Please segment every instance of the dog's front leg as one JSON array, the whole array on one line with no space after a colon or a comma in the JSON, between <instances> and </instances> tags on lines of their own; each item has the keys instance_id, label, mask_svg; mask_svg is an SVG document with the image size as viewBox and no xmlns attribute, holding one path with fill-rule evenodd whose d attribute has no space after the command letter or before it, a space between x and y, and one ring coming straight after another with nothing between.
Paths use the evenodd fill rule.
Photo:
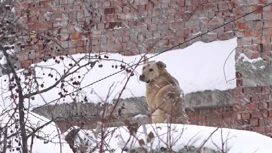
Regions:
<instances>
[{"instance_id":1,"label":"dog's front leg","mask_svg":"<svg viewBox=\"0 0 272 153\"><path fill-rule=\"evenodd\" d=\"M152 122L153 123L164 123L165 121L165 112L160 109L156 109L152 114L151 116Z\"/></svg>"}]
</instances>

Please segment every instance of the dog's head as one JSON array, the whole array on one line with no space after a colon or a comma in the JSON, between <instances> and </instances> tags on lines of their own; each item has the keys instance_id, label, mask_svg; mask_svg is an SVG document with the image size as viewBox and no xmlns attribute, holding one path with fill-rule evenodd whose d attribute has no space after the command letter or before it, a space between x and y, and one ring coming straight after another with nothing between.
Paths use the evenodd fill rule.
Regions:
<instances>
[{"instance_id":1,"label":"dog's head","mask_svg":"<svg viewBox=\"0 0 272 153\"><path fill-rule=\"evenodd\" d=\"M145 56L144 63L142 70L142 73L139 78L141 82L142 81L148 83L157 78L158 76L159 78L160 72L161 70L166 68L166 64L160 61L156 62L155 61L149 62L148 61Z\"/></svg>"}]
</instances>

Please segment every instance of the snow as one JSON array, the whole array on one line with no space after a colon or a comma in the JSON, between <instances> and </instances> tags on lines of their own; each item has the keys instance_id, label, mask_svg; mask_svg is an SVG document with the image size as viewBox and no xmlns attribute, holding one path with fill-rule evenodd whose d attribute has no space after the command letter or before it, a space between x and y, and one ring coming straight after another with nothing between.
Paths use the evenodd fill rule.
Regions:
<instances>
[{"instance_id":1,"label":"snow","mask_svg":"<svg viewBox=\"0 0 272 153\"><path fill-rule=\"evenodd\" d=\"M240 53L239 58L238 56L238 61L240 59L244 62L255 63L259 61L263 61L264 60L260 57L252 59L249 59L244 53Z\"/></svg>"},{"instance_id":2,"label":"snow","mask_svg":"<svg viewBox=\"0 0 272 153\"><path fill-rule=\"evenodd\" d=\"M36 131L33 141L32 153L46 153L50 152L59 153L70 153L72 152L67 143L58 136L60 132L57 126L52 122L37 132ZM15 110L9 107L5 108L0 107L0 127L5 127L3 126L8 125L8 137L16 133L16 131L19 133L18 123L16 121L18 117L18 113L13 114ZM25 112L27 116L26 127L32 127L27 130L31 131L49 122L49 120L41 116L31 112ZM15 149L20 147L21 146L17 143L20 141L20 136L16 136L20 134L16 134L7 141L12 141L12 148L8 149L7 153L13 153L16 151L21 152L18 150ZM32 140L30 137L28 140L28 144L30 145ZM2 142L3 138L4 137L0 137L0 142ZM0 153L1 151L2 146L0 144ZM53 151L48 151L49 149ZM15 151L12 150L14 149Z\"/></svg>"},{"instance_id":3,"label":"snow","mask_svg":"<svg viewBox=\"0 0 272 153\"><path fill-rule=\"evenodd\" d=\"M149 150L159 148L167 148L167 144L171 147L173 151L178 151L187 146L194 146L196 149L202 146L208 148L218 151L222 151L230 153L271 153L272 145L272 139L266 136L253 132L223 128L210 127L190 125L166 124L146 124L148 125L138 127L137 133L131 136L127 128L128 127L110 128L106 129L104 132L107 136L104 143L108 150L116 150L113 152L119 153L123 148L134 149L143 147ZM84 142L88 144L90 150L94 148L95 145L101 141L100 139L101 135L95 131L85 130L81 130L74 142L79 142L79 140L85 140ZM150 132L153 132L154 138L148 143L146 141ZM145 142L142 146L138 143L141 138ZM74 145L78 145L77 143Z\"/></svg>"},{"instance_id":4,"label":"snow","mask_svg":"<svg viewBox=\"0 0 272 153\"><path fill-rule=\"evenodd\" d=\"M235 88L235 61L233 49L237 47L236 38L225 41L217 41L209 43L197 42L190 46L184 49L180 49L169 51L154 57L150 60L162 61L167 64L167 69L179 82L185 94L198 91L211 90L225 90ZM77 71L66 79L67 81L72 79L80 82L81 85L76 87L68 83L64 85L68 93L73 92L78 96L67 96L61 99L59 93L63 91L60 85L53 89L37 96L35 96L31 102L32 107L40 106L49 103L69 103L74 101L81 102L86 96L89 102L110 102L114 99L117 98L129 76L125 71L120 72L120 68L112 68L112 66L118 65L119 67L121 61L128 63L132 66L138 62L141 56L123 56L119 54L107 54L109 59L104 58L104 55L100 56L105 60L100 61L92 68L88 66ZM36 80L39 84L44 86L43 88L34 86L33 90L37 89L41 90L54 84L55 82L55 78L59 79L63 74L66 71L70 68L69 64L74 64L74 62L71 58L65 57L56 57L56 59L51 59L46 62L42 62L34 65L36 74ZM134 77L131 77L124 91L121 96L121 98L126 98L144 96L145 94L145 84L138 79L142 66L137 66ZM8 76L2 76L0 80L1 82L1 93L4 93L0 101L0 105L9 105L13 102L9 99L10 93L7 89L8 83L4 80L8 80ZM82 59L78 65L83 65L90 61L89 59L83 59L84 54L76 54L71 57L75 60ZM21 73L20 77L25 79L22 81L27 81L35 79L28 77L27 80ZM151 57L157 54L148 54L147 57ZM99 64L103 64L103 68L99 68ZM59 64L57 64L55 60L58 60ZM47 76L49 73L52 77ZM74 70L78 67L76 67L71 70ZM92 53L90 56L94 56ZM101 79L106 77L106 79Z\"/></svg>"},{"instance_id":5,"label":"snow","mask_svg":"<svg viewBox=\"0 0 272 153\"><path fill-rule=\"evenodd\" d=\"M253 132L220 128L189 125L179 125L171 124L170 129L168 124L149 124L139 127L135 136L131 136L127 127L107 128L105 132L106 133L104 149L108 149L116 153L120 153L124 147L135 148L141 147L137 140L142 140L146 143L142 146L149 150L156 148L167 147L166 144L173 144L172 149L176 151L181 149L185 146L194 146L197 148L201 146L217 150L223 149L229 153L270 153L272 149L272 139L263 135ZM180 49L167 52L153 58L152 60L160 60L166 63L168 71L175 77L176 77L185 93L207 90L225 90L235 88L235 62L233 49L237 46L235 38L230 40L207 43L198 42L184 49ZM67 78L66 80L72 79L81 82L81 87L76 87L76 89L83 88L79 92L76 100L80 101L86 94L91 102L110 101L118 95L128 77L128 73L112 68L112 65L119 65L119 62L105 59L105 61L101 61L93 67L84 68ZM42 137L47 139L43 140L35 137L33 151L38 153L57 152L67 153L72 151L64 141L64 137L67 132L59 138L58 136L59 132L54 123L52 123L37 132ZM72 59L68 58L61 60L57 57L56 59L60 61L60 64L56 64L55 60L53 59L35 65L36 77L40 85L43 84L44 88L54 84L55 78L59 78L65 72L69 69L69 64L74 63ZM0 80L1 90L2 95L1 100L0 107L2 114L0 120L0 124L5 124L14 110L6 106L11 106L12 102L9 98L9 94L7 80L7 76L2 76ZM58 103L69 102L73 101L75 97L67 97L57 101L53 101L59 98L58 92L63 91L59 85L57 87L36 97L30 103L29 108L46 104L51 102ZM131 77L125 90L121 98L127 98L135 96L144 96L145 92L145 83L139 82L138 78L141 70L141 66L136 68L135 76ZM75 146L79 146L79 142L86 142L90 151L97 143L101 142L101 132L95 130L81 130L77 136L75 142ZM34 113L28 112L28 126L37 127L49 121L48 120ZM126 57L118 54L107 54L110 58L129 63L132 65L138 62L141 56L130 56ZM155 136L148 144L146 140L147 137L145 133L150 133L151 131ZM21 74L26 71L18 70L20 78L24 81L34 79L29 77L26 78ZM66 83L65 88L71 92L76 90L71 86ZM73 59L82 59L83 54L73 55ZM135 120L145 118L142 114L134 117ZM82 65L88 62L88 59L84 59L78 64ZM36 89L43 90L41 87L34 86L31 90ZM99 81L100 79L116 73L106 79ZM148 58L154 56L154 54L148 54ZM103 68L98 67L99 64L103 64ZM54 76L49 78L48 73ZM79 79L79 75L84 76ZM11 128L15 129L14 124ZM75 70L76 67L70 70ZM111 93L108 98L108 93Z\"/></svg>"}]
</instances>

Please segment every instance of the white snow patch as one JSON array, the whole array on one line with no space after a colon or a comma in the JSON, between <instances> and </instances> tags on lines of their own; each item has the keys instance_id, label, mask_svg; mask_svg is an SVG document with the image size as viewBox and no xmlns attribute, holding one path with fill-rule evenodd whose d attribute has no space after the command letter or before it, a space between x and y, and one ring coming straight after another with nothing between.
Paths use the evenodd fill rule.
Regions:
<instances>
[{"instance_id":1,"label":"white snow patch","mask_svg":"<svg viewBox=\"0 0 272 153\"><path fill-rule=\"evenodd\" d=\"M244 62L255 63L261 61L262 61L264 60L260 57L253 59L249 59L244 53L240 53L239 58L238 56L238 61L240 59Z\"/></svg>"},{"instance_id":2,"label":"white snow patch","mask_svg":"<svg viewBox=\"0 0 272 153\"><path fill-rule=\"evenodd\" d=\"M211 90L225 90L235 88L235 62L233 49L237 47L236 38L225 41L217 41L209 43L197 42L190 46L184 49L179 49L166 52L151 59L151 60L162 61L167 65L166 69L178 80L185 94L198 91ZM107 54L111 60L105 60L98 63L91 69L89 65L85 68L82 68L66 79L67 80L74 78L73 80L80 82L80 87L74 88L70 85L64 85L69 92L76 91L77 96L67 96L64 98L60 98L59 92L63 91L60 87L60 85L42 94L35 96L33 100L31 100L31 107L35 107L50 103L52 104L59 103L69 103L74 101L81 102L86 96L89 102L101 102L106 100L110 102L119 95L129 75L124 71L119 73L120 68L111 68L115 65L120 65L120 63L112 60L123 61L132 65L136 64L139 60L141 56L123 56L119 54ZM44 85L44 87L33 87L33 89L39 88L41 90L54 84L55 82L55 78L59 79L70 66L68 65L74 63L74 61L66 56L63 60L59 60L60 57L56 57L60 62L60 64L56 64L55 60L51 59L47 61L32 65L36 72L36 78L39 83ZM138 66L134 72L135 76L131 77L121 97L122 98L139 97L145 95L145 83L139 81L138 77L141 73L142 66ZM0 79L0 90L2 94L0 100L0 105L7 106L14 102L10 98L10 92L8 89L8 76L2 76ZM72 56L74 60L78 60L85 56L85 54L77 54ZM78 64L83 65L91 60L85 59ZM22 74L22 70L18 70L19 78L25 78ZM103 68L99 68L98 64L103 64ZM148 57L154 56L154 54L147 54ZM54 77L48 77L49 73ZM83 76L85 77L78 78L78 76ZM81 88L83 90L75 90Z\"/></svg>"}]
</instances>

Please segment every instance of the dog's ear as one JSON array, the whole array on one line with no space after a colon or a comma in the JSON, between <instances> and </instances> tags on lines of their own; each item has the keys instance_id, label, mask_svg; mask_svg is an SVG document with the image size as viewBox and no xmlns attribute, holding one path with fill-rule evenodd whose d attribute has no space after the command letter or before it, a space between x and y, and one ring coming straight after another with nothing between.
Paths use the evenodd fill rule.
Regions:
<instances>
[{"instance_id":1,"label":"dog's ear","mask_svg":"<svg viewBox=\"0 0 272 153\"><path fill-rule=\"evenodd\" d=\"M166 68L166 64L161 61L157 61L159 62L156 62L157 67L160 68Z\"/></svg>"},{"instance_id":2,"label":"dog's ear","mask_svg":"<svg viewBox=\"0 0 272 153\"><path fill-rule=\"evenodd\" d=\"M148 59L145 55L144 57L144 61L143 59L145 65L146 64L148 63Z\"/></svg>"}]
</instances>

